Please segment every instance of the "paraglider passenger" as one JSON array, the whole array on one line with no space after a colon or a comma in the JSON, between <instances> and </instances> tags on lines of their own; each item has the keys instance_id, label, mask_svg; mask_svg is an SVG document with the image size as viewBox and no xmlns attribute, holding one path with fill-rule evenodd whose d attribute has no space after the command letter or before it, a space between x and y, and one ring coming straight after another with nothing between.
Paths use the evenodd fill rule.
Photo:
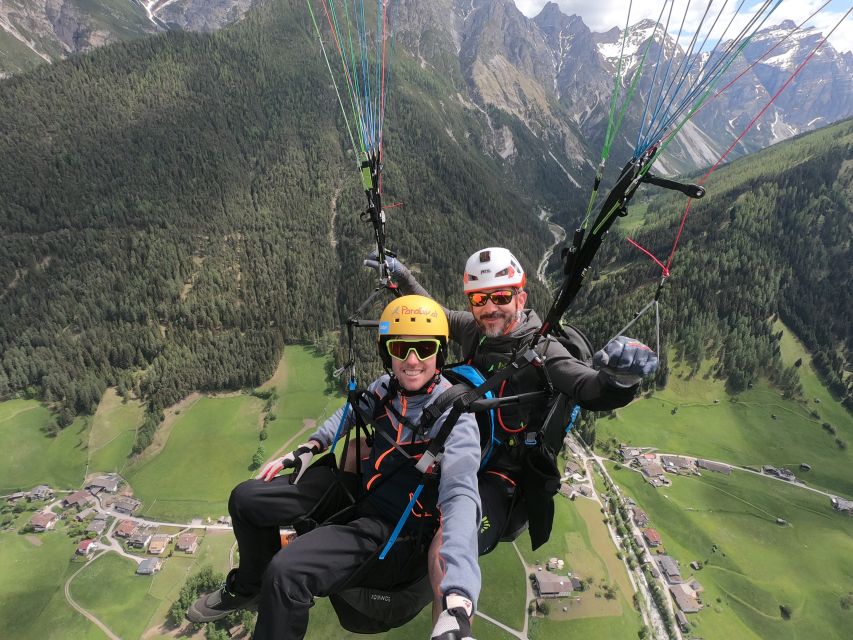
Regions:
<instances>
[{"instance_id":1,"label":"paraglider passenger","mask_svg":"<svg viewBox=\"0 0 853 640\"><path fill-rule=\"evenodd\" d=\"M388 372L373 382L348 413L342 407L295 450L267 464L255 479L239 484L230 495L229 508L241 558L220 589L200 597L186 612L192 622L203 623L218 620L239 609L259 609L254 638L292 640L305 637L313 600L355 586L389 586L405 574L426 575L426 552L441 521L439 592L445 601L433 637L470 638L470 622L480 590L480 574L477 562L477 530L481 514L476 474L480 459L479 431L473 414L461 414L445 443L443 455L431 469L438 482L427 483L419 496L414 490L426 477L413 466L450 413L449 406L425 433L416 431L421 414L451 385L441 374L448 337L448 321L439 304L428 298L416 295L398 298L384 309L379 324L378 349ZM338 472L333 454L311 460L330 448L341 425L344 433L356 424L356 414L374 425L375 435L363 461L361 489L366 497L353 503L349 496L359 493L355 475ZM292 525L300 535L282 548L278 528ZM377 557L390 541L399 522L405 522L384 560ZM278 475L284 469L293 469L289 475Z\"/></svg>"}]
</instances>

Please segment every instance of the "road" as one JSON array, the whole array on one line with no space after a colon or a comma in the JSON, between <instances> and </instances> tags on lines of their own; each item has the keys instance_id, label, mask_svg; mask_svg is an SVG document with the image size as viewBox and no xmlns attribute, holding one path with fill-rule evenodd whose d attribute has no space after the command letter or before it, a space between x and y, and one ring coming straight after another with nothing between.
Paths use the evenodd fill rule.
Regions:
<instances>
[{"instance_id":1,"label":"road","mask_svg":"<svg viewBox=\"0 0 853 640\"><path fill-rule=\"evenodd\" d=\"M621 547L617 534L609 518L607 526L611 538L616 548L622 552L622 561L625 566L634 589L642 595L644 606L640 607L644 623L653 630L654 638L669 639L670 637L660 613L654 603L652 597L650 587L640 564L632 570L628 564L627 559L628 555ZM571 448L574 454L581 459L590 478L593 471L590 466L594 464L614 488L616 499L622 501L618 486L612 479L603 463L603 459L587 448L585 444L572 433L569 440L574 444ZM660 583L660 588L665 595L670 615L674 617L674 606L667 585ZM632 535L637 528L630 520L628 524L631 529ZM676 639L682 640L681 631L676 627ZM604 507L604 504L592 486L597 501Z\"/></svg>"}]
</instances>

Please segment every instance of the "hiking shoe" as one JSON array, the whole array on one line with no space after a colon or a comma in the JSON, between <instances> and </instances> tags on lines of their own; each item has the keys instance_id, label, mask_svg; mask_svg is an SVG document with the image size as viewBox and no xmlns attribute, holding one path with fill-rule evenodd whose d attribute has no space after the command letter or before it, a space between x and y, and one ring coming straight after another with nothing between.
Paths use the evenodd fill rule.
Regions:
<instances>
[{"instance_id":1,"label":"hiking shoe","mask_svg":"<svg viewBox=\"0 0 853 640\"><path fill-rule=\"evenodd\" d=\"M200 624L211 622L222 619L234 611L245 609L253 611L257 611L260 594L245 596L231 592L224 586L216 591L201 596L187 609L186 618L192 622Z\"/></svg>"}]
</instances>

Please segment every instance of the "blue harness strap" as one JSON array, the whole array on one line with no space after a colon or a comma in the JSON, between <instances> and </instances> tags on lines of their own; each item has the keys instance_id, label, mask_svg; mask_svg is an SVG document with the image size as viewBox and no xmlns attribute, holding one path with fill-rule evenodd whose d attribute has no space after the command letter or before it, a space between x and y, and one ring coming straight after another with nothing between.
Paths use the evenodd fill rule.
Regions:
<instances>
[{"instance_id":1,"label":"blue harness strap","mask_svg":"<svg viewBox=\"0 0 853 640\"><path fill-rule=\"evenodd\" d=\"M424 487L424 483L420 483L413 493L412 497L394 529L385 546L380 554L379 559L384 560L386 556L396 541L399 535L418 499Z\"/></svg>"},{"instance_id":2,"label":"blue harness strap","mask_svg":"<svg viewBox=\"0 0 853 640\"><path fill-rule=\"evenodd\" d=\"M480 470L485 467L496 445L500 445L500 441L495 437L495 411L491 408L486 414L488 422L487 430L488 428L487 438L488 443L484 448L481 454ZM476 367L468 364L460 364L449 368L449 370L476 387L484 383L486 379ZM483 398L495 398L494 392L489 391L484 394ZM480 425L479 419L477 424Z\"/></svg>"}]
</instances>

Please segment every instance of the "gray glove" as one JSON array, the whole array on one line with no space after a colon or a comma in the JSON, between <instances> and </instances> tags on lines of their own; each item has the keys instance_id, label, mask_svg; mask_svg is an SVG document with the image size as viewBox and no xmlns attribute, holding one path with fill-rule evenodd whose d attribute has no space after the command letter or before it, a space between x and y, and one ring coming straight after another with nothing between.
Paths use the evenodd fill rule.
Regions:
<instances>
[{"instance_id":1,"label":"gray glove","mask_svg":"<svg viewBox=\"0 0 853 640\"><path fill-rule=\"evenodd\" d=\"M400 276L406 268L396 257L389 256L385 256L386 273L393 278ZM364 266L374 269L378 272L379 268L378 253L373 250L363 262Z\"/></svg>"},{"instance_id":2,"label":"gray glove","mask_svg":"<svg viewBox=\"0 0 853 640\"><path fill-rule=\"evenodd\" d=\"M642 378L651 374L658 368L658 357L651 348L639 341L625 336L618 336L606 344L604 348L594 354L593 361L593 367L607 374L612 385L621 388L627 388L638 384Z\"/></svg>"},{"instance_id":3,"label":"gray glove","mask_svg":"<svg viewBox=\"0 0 853 640\"><path fill-rule=\"evenodd\" d=\"M473 603L467 598L454 592L444 596L444 609L439 616L431 635L431 640L474 640L471 630L470 617L473 611Z\"/></svg>"}]
</instances>

